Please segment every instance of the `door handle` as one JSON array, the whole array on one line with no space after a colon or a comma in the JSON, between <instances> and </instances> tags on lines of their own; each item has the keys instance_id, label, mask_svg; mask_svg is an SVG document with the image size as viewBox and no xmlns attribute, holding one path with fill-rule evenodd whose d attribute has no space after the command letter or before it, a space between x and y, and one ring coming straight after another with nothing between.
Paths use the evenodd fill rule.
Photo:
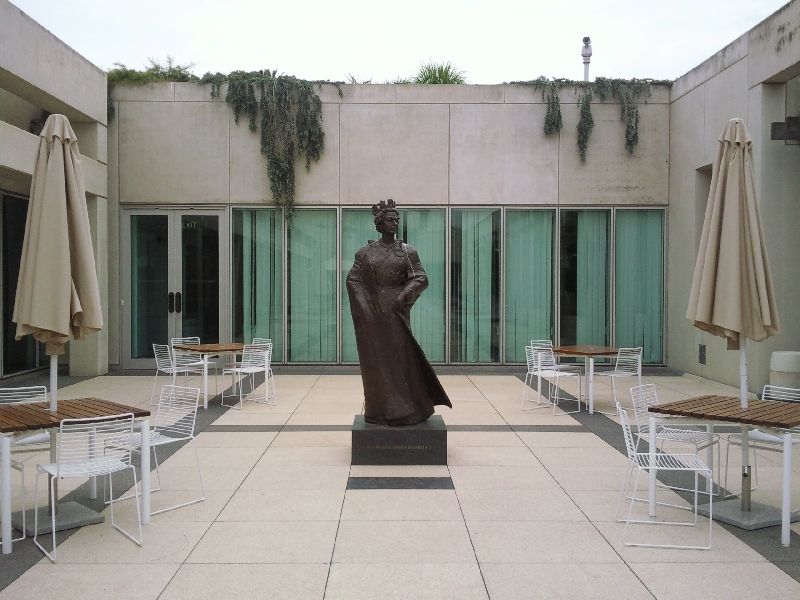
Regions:
<instances>
[{"instance_id":1,"label":"door handle","mask_svg":"<svg viewBox=\"0 0 800 600\"><path fill-rule=\"evenodd\" d=\"M169 313L173 313L175 309L175 300L174 293L170 292L168 295L168 311Z\"/></svg>"},{"instance_id":2,"label":"door handle","mask_svg":"<svg viewBox=\"0 0 800 600\"><path fill-rule=\"evenodd\" d=\"M182 299L181 292L177 292L176 294L175 292L175 312L177 313L181 313L182 311Z\"/></svg>"}]
</instances>

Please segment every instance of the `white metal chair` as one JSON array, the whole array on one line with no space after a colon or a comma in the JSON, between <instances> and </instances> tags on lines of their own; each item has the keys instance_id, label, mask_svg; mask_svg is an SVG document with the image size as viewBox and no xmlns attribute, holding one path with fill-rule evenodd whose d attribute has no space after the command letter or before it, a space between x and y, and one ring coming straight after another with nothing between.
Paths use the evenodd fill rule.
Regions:
<instances>
[{"instance_id":1,"label":"white metal chair","mask_svg":"<svg viewBox=\"0 0 800 600\"><path fill-rule=\"evenodd\" d=\"M161 490L160 469L157 454L158 447L170 444L177 444L191 441L194 448L202 494L200 498L195 499L166 508L150 512L151 516L200 502L205 500L205 491L194 432L197 410L199 405L200 389L169 385L162 386L154 424L150 436L150 444L153 449L158 483L158 487L152 489L153 492ZM134 451L141 452L141 433L134 433L131 442ZM131 497L126 495L123 499ZM110 443L116 443L113 439Z\"/></svg>"},{"instance_id":2,"label":"white metal chair","mask_svg":"<svg viewBox=\"0 0 800 600\"><path fill-rule=\"evenodd\" d=\"M48 553L38 541L38 505L39 475L47 475L51 485L56 479L73 478L86 478L109 474L110 512L112 526L136 544L141 546L142 540L139 493L135 467L131 463L131 446L134 418L132 413L125 414L87 419L65 419L60 423L56 463L37 464L35 496L35 534L32 540L52 562L56 562L56 539L55 510L52 511L51 521L52 533L52 553ZM117 525L114 519L114 508L112 474L127 469L132 469L139 531L138 539ZM50 501L52 506L56 507L55 486L50 485Z\"/></svg>"},{"instance_id":3,"label":"white metal chair","mask_svg":"<svg viewBox=\"0 0 800 600\"><path fill-rule=\"evenodd\" d=\"M700 451L706 449L716 446L720 457L719 435L697 429L684 429L659 425L656 431L656 440L659 448L662 452L665 442L694 445L694 453L699 455ZM639 444L642 440L649 443L649 420L652 415L648 412L648 408L659 404L655 384L644 384L630 389L637 429L636 449L638 452ZM688 491L683 488L673 488L672 489Z\"/></svg>"},{"instance_id":4,"label":"white metal chair","mask_svg":"<svg viewBox=\"0 0 800 600\"><path fill-rule=\"evenodd\" d=\"M150 405L158 404L152 400L155 398L155 389L159 373L163 373L172 377L172 385L177 385L176 377L180 374L184 374L184 383L187 383L189 374L196 374L196 366L191 366L187 365L177 366L174 361L174 355L171 347L164 344L153 344L153 347L157 370L155 374L153 386L151 392Z\"/></svg>"},{"instance_id":5,"label":"white metal chair","mask_svg":"<svg viewBox=\"0 0 800 600\"><path fill-rule=\"evenodd\" d=\"M552 404L554 414L561 398L561 388L559 380L563 377L576 378L578 382L578 390L577 409L573 411L565 411L561 414L572 414L580 411L581 385L581 375L579 367L565 366L556 364L552 349L542 348L535 348L531 346L525 346L527 369L522 401L522 410L531 410ZM526 408L525 404L528 397L530 386L533 376L537 376L537 406ZM549 402L541 403L541 382L543 378L548 382ZM552 383L548 378L553 379Z\"/></svg>"},{"instance_id":6,"label":"white metal chair","mask_svg":"<svg viewBox=\"0 0 800 600\"><path fill-rule=\"evenodd\" d=\"M617 378L637 377L637 385L642 385L641 377L642 357L642 347L636 348L619 348L614 368L610 370L594 371L594 377L606 377L610 378L612 387L614 404L618 403L616 392L616 386L615 382ZM603 414L614 414L595 410L597 412L603 412Z\"/></svg>"},{"instance_id":7,"label":"white metal chair","mask_svg":"<svg viewBox=\"0 0 800 600\"><path fill-rule=\"evenodd\" d=\"M712 480L712 471L700 459L696 454L674 454L659 452L655 454L637 452L626 411L617 403L616 405L625 440L628 462L619 497L615 519L619 522L626 522L622 540L625 546L636 546L661 548L697 549L706 550L711 548L712 536L712 502L713 494L709 493L708 541L707 545L693 545L659 544L628 541L628 535L630 524L652 525L697 526L698 495L703 493L699 487L699 476ZM693 519L686 521L669 521L652 518L644 519L633 519L633 509L636 502L648 503L648 497L638 498L636 494L642 472L652 470L692 473L694 477L694 501L692 507L661 502L657 502L657 506L664 506L693 512ZM631 499L626 518L620 518L620 509L623 497ZM633 479L633 490L629 489ZM634 470L636 474L635 480L633 476Z\"/></svg>"},{"instance_id":8,"label":"white metal chair","mask_svg":"<svg viewBox=\"0 0 800 600\"><path fill-rule=\"evenodd\" d=\"M783 438L762 431L756 428L748 431L748 447L753 453L753 469L754 481L753 490L757 489L758 485L757 454L756 450L782 453L783 449ZM780 387L778 386L764 385L762 399L777 401L800 402L800 389ZM742 437L740 432L728 435L728 444L726 453L724 486L727 490L728 476L728 463L730 446L742 446ZM792 436L792 446L800 443L800 427L796 427L791 430ZM729 494L733 496L738 494Z\"/></svg>"},{"instance_id":9,"label":"white metal chair","mask_svg":"<svg viewBox=\"0 0 800 600\"><path fill-rule=\"evenodd\" d=\"M250 345L246 344L243 349L242 361L234 366L224 369L223 374L231 374L235 393L226 395L223 390L222 406L236 407L225 403L225 398L238 397L239 403L238 409L242 409L244 397L255 392L255 374L264 373L265 379L265 389L263 398L252 397L255 402L275 405L276 401L270 402L269 390L267 380L271 359L272 345ZM250 381L250 391L245 395L243 391L245 378Z\"/></svg>"},{"instance_id":10,"label":"white metal chair","mask_svg":"<svg viewBox=\"0 0 800 600\"><path fill-rule=\"evenodd\" d=\"M267 371L265 383L267 383L267 380L271 380L272 392L272 397L276 398L276 391L274 377L271 367L271 357L273 344L271 339L267 338L254 337L252 343L253 345L262 346L267 346L269 349L269 359L267 365Z\"/></svg>"},{"instance_id":11,"label":"white metal chair","mask_svg":"<svg viewBox=\"0 0 800 600\"><path fill-rule=\"evenodd\" d=\"M43 402L47 403L48 399L47 388L43 386L27 386L29 387L6 388L0 388L0 405L11 405ZM49 446L50 438L50 433L46 431L15 440L11 444L12 453L37 452L44 450ZM25 539L26 519L26 497L24 463L11 459L11 468L19 472L21 479L22 523L22 536L11 541L19 541Z\"/></svg>"}]
</instances>

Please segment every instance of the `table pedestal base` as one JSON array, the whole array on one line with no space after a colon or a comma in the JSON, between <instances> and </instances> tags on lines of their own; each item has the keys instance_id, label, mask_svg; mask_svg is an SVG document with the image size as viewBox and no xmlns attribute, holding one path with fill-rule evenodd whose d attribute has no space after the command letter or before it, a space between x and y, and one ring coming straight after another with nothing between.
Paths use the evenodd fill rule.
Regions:
<instances>
[{"instance_id":1,"label":"table pedestal base","mask_svg":"<svg viewBox=\"0 0 800 600\"><path fill-rule=\"evenodd\" d=\"M751 505L751 511L745 512L741 510L741 501L738 497L728 500L713 503L713 519L750 531L773 526L778 526L782 524L782 512L780 508L772 507L753 501ZM698 510L700 515L708 516L708 505L699 505ZM791 522L800 522L800 514L791 514Z\"/></svg>"},{"instance_id":2,"label":"table pedestal base","mask_svg":"<svg viewBox=\"0 0 800 600\"><path fill-rule=\"evenodd\" d=\"M105 520L103 515L77 502L70 501L59 503L56 518L56 531L60 531L103 522ZM38 522L39 535L48 534L52 532L51 517L48 513L48 506L41 506L38 510ZM34 512L34 508L25 511L25 532L28 537L34 537ZM12 526L18 530L22 531L22 512L12 513Z\"/></svg>"}]
</instances>

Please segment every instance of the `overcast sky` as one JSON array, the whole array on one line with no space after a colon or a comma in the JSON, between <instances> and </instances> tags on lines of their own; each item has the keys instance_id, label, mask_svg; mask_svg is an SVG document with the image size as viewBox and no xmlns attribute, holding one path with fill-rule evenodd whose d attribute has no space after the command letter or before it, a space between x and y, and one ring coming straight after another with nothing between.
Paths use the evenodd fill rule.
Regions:
<instances>
[{"instance_id":1,"label":"overcast sky","mask_svg":"<svg viewBox=\"0 0 800 600\"><path fill-rule=\"evenodd\" d=\"M347 0L260 0L9 0L94 64L108 70L116 63L140 69L148 65L148 57L162 61L170 54L179 64L195 63L193 72L273 69L302 78L342 81L349 75L377 83L414 73L422 61L449 61L463 71L469 83L487 84L533 79L541 75L582 80L581 38L591 36L593 49L591 77L675 79L715 53L787 3L783 0Z\"/></svg>"}]
</instances>

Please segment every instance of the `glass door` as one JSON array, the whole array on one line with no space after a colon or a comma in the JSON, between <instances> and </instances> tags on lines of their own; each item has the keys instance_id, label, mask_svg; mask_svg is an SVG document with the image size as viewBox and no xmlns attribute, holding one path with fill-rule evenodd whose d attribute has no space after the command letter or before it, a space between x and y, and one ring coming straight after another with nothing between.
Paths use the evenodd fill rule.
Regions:
<instances>
[{"instance_id":1,"label":"glass door","mask_svg":"<svg viewBox=\"0 0 800 600\"><path fill-rule=\"evenodd\" d=\"M172 337L198 336L203 343L217 343L224 338L224 303L228 300L224 293L226 220L223 210L141 209L124 211L122 218L121 250L123 274L122 306L123 328L121 361L124 368L149 368L154 366L152 344L168 344Z\"/></svg>"}]
</instances>

